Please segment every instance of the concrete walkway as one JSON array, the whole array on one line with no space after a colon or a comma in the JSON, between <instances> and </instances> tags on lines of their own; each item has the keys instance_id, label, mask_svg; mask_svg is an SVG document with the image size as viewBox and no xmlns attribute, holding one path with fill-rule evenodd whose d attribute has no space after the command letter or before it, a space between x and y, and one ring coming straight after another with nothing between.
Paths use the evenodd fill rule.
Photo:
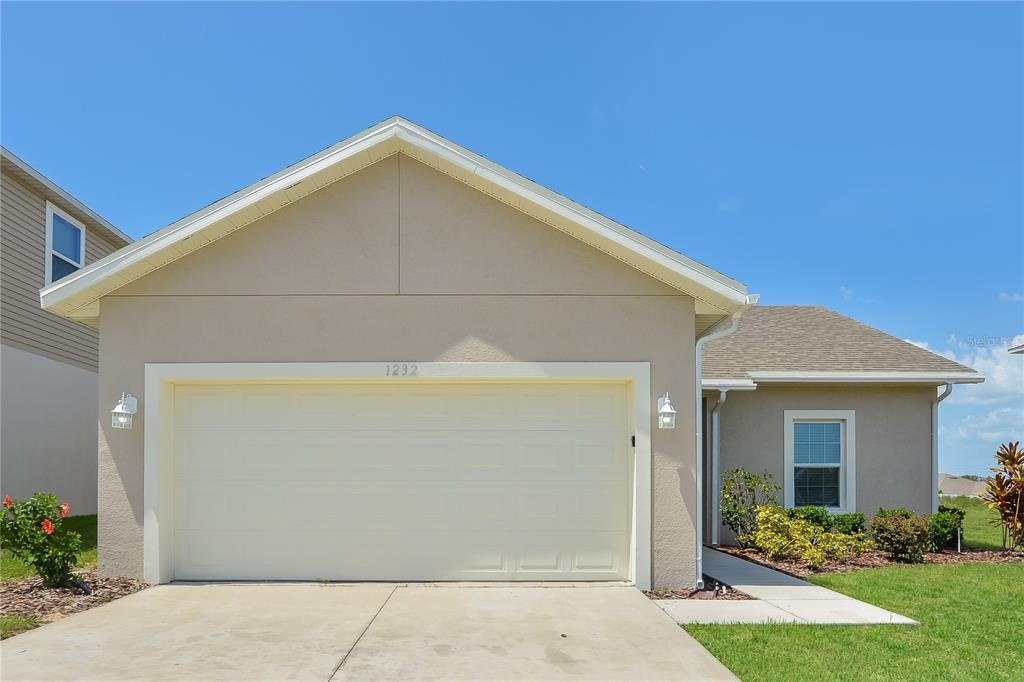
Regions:
<instances>
[{"instance_id":1,"label":"concrete walkway","mask_svg":"<svg viewBox=\"0 0 1024 682\"><path fill-rule=\"evenodd\" d=\"M490 679L735 680L735 676L639 591L629 586L543 587L401 584L185 584L161 585L4 640L0 646L0 679L5 680L276 680L486 680Z\"/></svg>"},{"instance_id":2,"label":"concrete walkway","mask_svg":"<svg viewBox=\"0 0 1024 682\"><path fill-rule=\"evenodd\" d=\"M893 624L918 625L916 621L839 593L710 548L705 548L703 564L704 573L754 598L754 600L661 600L654 602L680 623L750 623L857 624Z\"/></svg>"}]
</instances>

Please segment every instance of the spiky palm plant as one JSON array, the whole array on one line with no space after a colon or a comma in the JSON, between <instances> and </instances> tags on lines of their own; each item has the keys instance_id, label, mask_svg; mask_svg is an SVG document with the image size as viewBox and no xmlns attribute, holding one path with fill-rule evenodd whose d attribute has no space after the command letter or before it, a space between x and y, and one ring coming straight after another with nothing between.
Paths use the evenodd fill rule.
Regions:
<instances>
[{"instance_id":1,"label":"spiky palm plant","mask_svg":"<svg viewBox=\"0 0 1024 682\"><path fill-rule=\"evenodd\" d=\"M1003 527L1004 545L1012 549L1024 549L1024 449L1019 448L1019 441L1001 445L996 455L997 466L992 468L994 475L988 479L986 491L981 496L988 507L996 511L999 516L999 524Z\"/></svg>"}]
</instances>

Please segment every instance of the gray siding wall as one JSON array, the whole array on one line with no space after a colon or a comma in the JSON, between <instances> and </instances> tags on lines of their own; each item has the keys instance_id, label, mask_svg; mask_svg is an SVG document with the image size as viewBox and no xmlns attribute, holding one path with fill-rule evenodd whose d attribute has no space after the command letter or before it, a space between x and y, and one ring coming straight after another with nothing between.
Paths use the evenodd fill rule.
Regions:
<instances>
[{"instance_id":1,"label":"gray siding wall","mask_svg":"<svg viewBox=\"0 0 1024 682\"><path fill-rule=\"evenodd\" d=\"M5 172L0 181L0 341L5 344L89 370L97 371L98 334L88 327L42 310L39 303L39 289L44 286L45 270L45 199L32 191ZM94 231L86 229L86 263L92 263L117 249L115 245Z\"/></svg>"}]
</instances>

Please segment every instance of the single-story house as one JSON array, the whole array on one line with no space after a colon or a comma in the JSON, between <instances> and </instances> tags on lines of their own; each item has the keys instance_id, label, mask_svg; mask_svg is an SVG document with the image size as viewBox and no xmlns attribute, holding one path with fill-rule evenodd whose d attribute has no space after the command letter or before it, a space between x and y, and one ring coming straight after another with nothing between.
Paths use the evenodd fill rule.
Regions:
<instances>
[{"instance_id":1,"label":"single-story house","mask_svg":"<svg viewBox=\"0 0 1024 682\"><path fill-rule=\"evenodd\" d=\"M733 316L734 330L707 342L702 355L702 380L706 441L707 524L705 538L716 544L722 539L734 539L720 525L718 514L718 487L710 483L732 468L769 473L782 488L782 500L786 506L817 505L839 513L859 511L869 517L880 508L904 507L920 514L932 514L938 507L938 405L957 383L976 383L983 380L974 370L820 306L766 306L754 305Z\"/></svg>"},{"instance_id":2,"label":"single-story house","mask_svg":"<svg viewBox=\"0 0 1024 682\"><path fill-rule=\"evenodd\" d=\"M700 580L706 509L701 356L708 341L722 338L752 306L745 286L400 117L387 120L138 241L41 292L46 309L100 329L100 403L120 406L113 416L101 407L99 452L100 570L152 581L237 579L631 581L639 587L692 585ZM889 467L863 435L857 476L913 473L913 496L933 464L931 447L884 452L914 460ZM938 384L982 379L969 368L943 365L945 372L921 374L917 393L895 389L918 402ZM875 410L843 401L821 384L822 409L862 410L858 429L874 429ZM767 401L775 390L744 370L728 376ZM878 385L910 386L905 376L866 367ZM927 442L928 419L906 425ZM799 409L812 409L816 388L800 396ZM867 500L888 499L868 490L856 491ZM847 391L840 375L833 392Z\"/></svg>"},{"instance_id":3,"label":"single-story house","mask_svg":"<svg viewBox=\"0 0 1024 682\"><path fill-rule=\"evenodd\" d=\"M41 309L38 290L62 279L130 243L130 238L62 188L6 148L0 147L0 400L0 494L25 499L37 492L52 492L71 505L73 514L95 514L97 510L97 440L98 334L94 328Z\"/></svg>"}]
</instances>

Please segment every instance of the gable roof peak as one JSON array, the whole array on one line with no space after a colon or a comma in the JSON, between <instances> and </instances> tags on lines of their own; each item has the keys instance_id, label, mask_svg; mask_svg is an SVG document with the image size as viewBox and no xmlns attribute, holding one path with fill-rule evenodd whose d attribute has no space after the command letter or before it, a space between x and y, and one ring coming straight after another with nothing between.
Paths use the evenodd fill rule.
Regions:
<instances>
[{"instance_id":1,"label":"gable roof peak","mask_svg":"<svg viewBox=\"0 0 1024 682\"><path fill-rule=\"evenodd\" d=\"M694 298L697 314L726 316L748 305L746 286L716 271L454 143L400 116L394 116L226 197L127 246L40 291L42 307L67 317L98 326L98 299L124 285L355 172L399 152L428 165L602 251Z\"/></svg>"}]
</instances>

